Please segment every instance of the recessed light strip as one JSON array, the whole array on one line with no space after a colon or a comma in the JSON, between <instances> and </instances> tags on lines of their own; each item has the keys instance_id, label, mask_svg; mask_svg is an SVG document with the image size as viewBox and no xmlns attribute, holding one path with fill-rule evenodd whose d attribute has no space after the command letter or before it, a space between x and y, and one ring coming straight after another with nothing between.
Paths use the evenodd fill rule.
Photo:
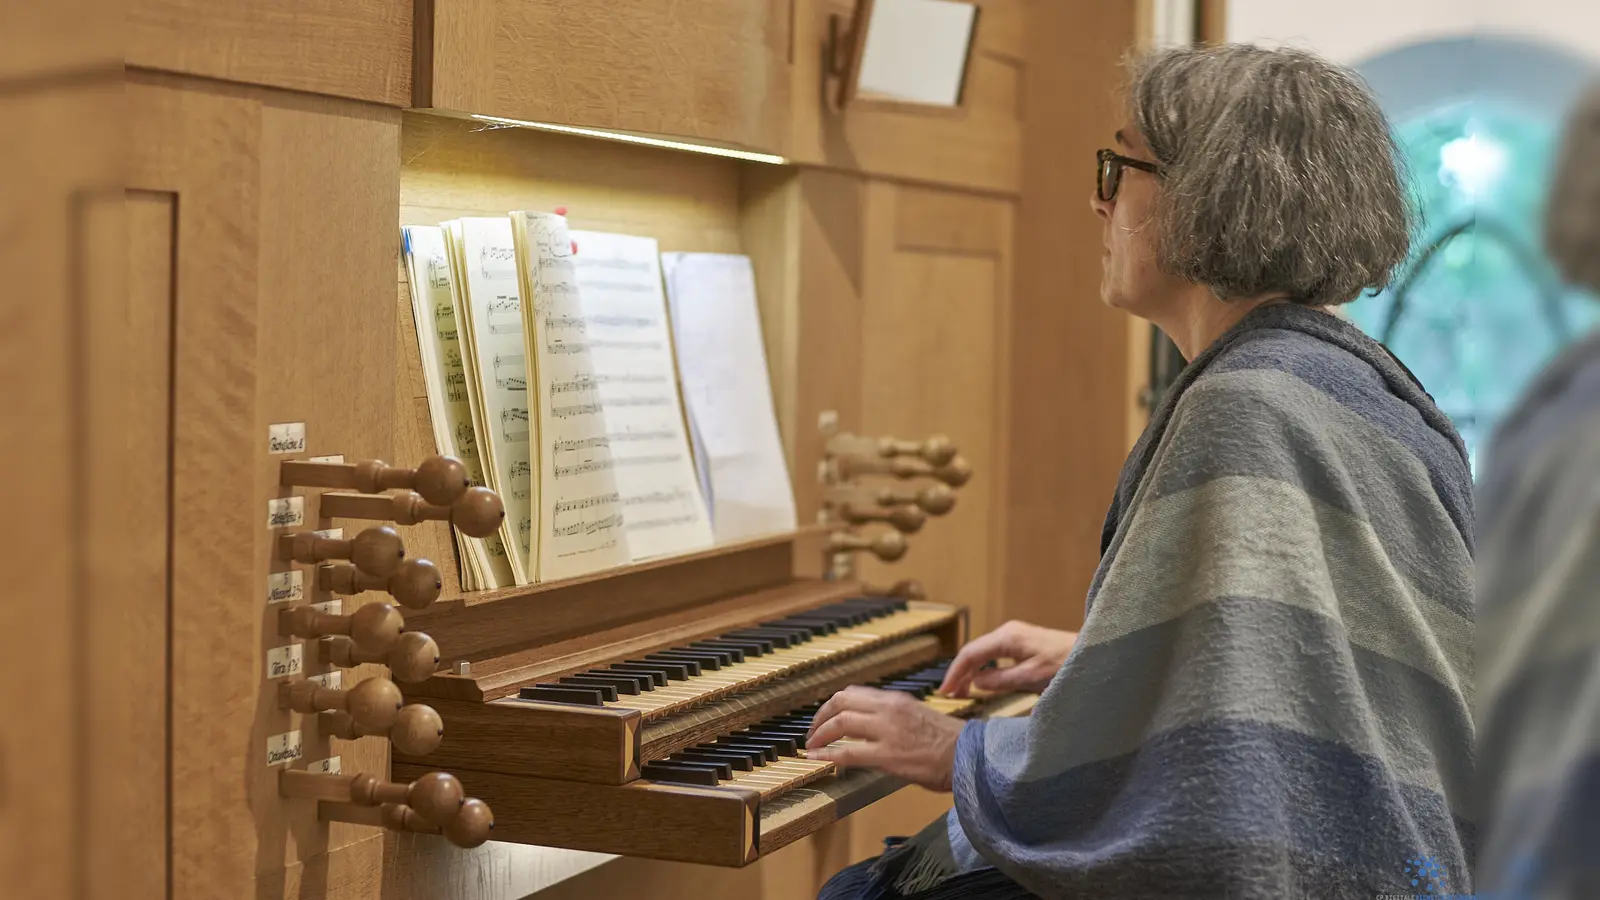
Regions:
<instances>
[{"instance_id":1,"label":"recessed light strip","mask_svg":"<svg viewBox=\"0 0 1600 900\"><path fill-rule=\"evenodd\" d=\"M470 118L483 122L597 138L718 156L774 165L787 164L788 160L781 156L671 140L611 131L474 114Z\"/></svg>"}]
</instances>

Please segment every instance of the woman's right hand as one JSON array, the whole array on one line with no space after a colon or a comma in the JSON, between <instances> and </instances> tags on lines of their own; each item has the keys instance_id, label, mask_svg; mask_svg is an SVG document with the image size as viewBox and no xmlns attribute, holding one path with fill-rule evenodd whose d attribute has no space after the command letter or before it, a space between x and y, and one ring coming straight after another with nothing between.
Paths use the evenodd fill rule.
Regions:
<instances>
[{"instance_id":1,"label":"woman's right hand","mask_svg":"<svg viewBox=\"0 0 1600 900\"><path fill-rule=\"evenodd\" d=\"M1005 691L1042 692L1066 660L1078 638L1078 633L1051 629L1013 620L971 641L960 650L948 670L940 689L942 694L964 698L972 686L986 691ZM1015 660L1015 665L1007 668L983 669L988 663L1004 658Z\"/></svg>"}]
</instances>

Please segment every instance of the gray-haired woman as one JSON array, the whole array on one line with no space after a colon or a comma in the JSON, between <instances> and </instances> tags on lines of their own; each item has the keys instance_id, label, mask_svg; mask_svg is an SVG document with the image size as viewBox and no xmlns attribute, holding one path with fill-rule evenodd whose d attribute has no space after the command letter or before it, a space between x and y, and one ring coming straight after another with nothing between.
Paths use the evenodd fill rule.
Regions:
<instances>
[{"instance_id":1,"label":"gray-haired woman","mask_svg":"<svg viewBox=\"0 0 1600 900\"><path fill-rule=\"evenodd\" d=\"M814 718L810 755L883 770L955 795L952 813L878 858L840 872L822 891L824 897L1328 898L1470 891L1473 731L1472 486L1462 441L1416 380L1383 348L1327 309L1385 284L1408 250L1411 217L1396 148L1375 100L1352 73L1303 52L1230 46L1160 52L1137 64L1116 147L1100 151L1092 206L1103 222L1103 301L1160 326L1190 361L1127 459L1108 513L1083 629L1076 634L1011 623L965 647L951 666L943 690L1029 688L1044 691L1031 717L962 723L934 714L905 694L852 687L832 697ZM1017 665L982 670L1001 657Z\"/></svg>"},{"instance_id":2,"label":"gray-haired woman","mask_svg":"<svg viewBox=\"0 0 1600 900\"><path fill-rule=\"evenodd\" d=\"M1600 610L1600 330L1566 350L1541 373L1498 429L1488 451L1479 490L1482 553L1479 566L1480 666L1481 672L1479 782L1485 834L1479 884L1486 897L1600 898ZM1568 125L1548 207L1546 237L1550 254L1567 281L1600 294L1600 86L1597 82L1576 109Z\"/></svg>"}]
</instances>

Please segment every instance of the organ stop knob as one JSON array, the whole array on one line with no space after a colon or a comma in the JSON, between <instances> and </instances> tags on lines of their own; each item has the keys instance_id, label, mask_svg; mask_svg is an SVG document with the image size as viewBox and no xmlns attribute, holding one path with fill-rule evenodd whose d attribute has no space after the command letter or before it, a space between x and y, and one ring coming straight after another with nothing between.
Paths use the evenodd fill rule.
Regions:
<instances>
[{"instance_id":1,"label":"organ stop knob","mask_svg":"<svg viewBox=\"0 0 1600 900\"><path fill-rule=\"evenodd\" d=\"M317 571L317 587L340 594L355 594L367 591L385 591L407 609L420 610L426 608L438 598L442 590L442 579L435 563L423 558L406 559L394 574L386 577L369 575L353 565L338 564L320 566Z\"/></svg>"},{"instance_id":2,"label":"organ stop knob","mask_svg":"<svg viewBox=\"0 0 1600 900\"><path fill-rule=\"evenodd\" d=\"M346 668L365 663L381 663L389 668L398 682L413 683L424 681L435 673L440 656L438 644L425 633L412 631L400 634L390 650L371 650L355 640L330 639L322 641L323 659L335 666ZM372 608L375 604L361 609Z\"/></svg>"},{"instance_id":3,"label":"organ stop knob","mask_svg":"<svg viewBox=\"0 0 1600 900\"><path fill-rule=\"evenodd\" d=\"M470 486L467 470L460 460L447 456L432 456L414 469L390 466L380 460L365 460L354 463L336 463L295 461L283 462L280 471L280 483L287 486L302 486L350 490L373 494L395 489L414 490L429 503L448 507L464 494Z\"/></svg>"},{"instance_id":4,"label":"organ stop knob","mask_svg":"<svg viewBox=\"0 0 1600 900\"><path fill-rule=\"evenodd\" d=\"M386 738L401 753L414 756L430 754L440 746L444 732L442 718L433 708L424 704L407 704L399 712L395 723L387 728L363 728L347 715L322 714L322 733L348 740L371 736Z\"/></svg>"},{"instance_id":5,"label":"organ stop knob","mask_svg":"<svg viewBox=\"0 0 1600 900\"><path fill-rule=\"evenodd\" d=\"M323 613L309 606L292 607L279 613L279 628L282 633L305 638L316 638L334 635L346 635L366 652L382 654L397 646L404 629L404 621L396 608L386 603L374 603L361 606L351 615L338 615Z\"/></svg>"},{"instance_id":6,"label":"organ stop knob","mask_svg":"<svg viewBox=\"0 0 1600 900\"><path fill-rule=\"evenodd\" d=\"M365 729L385 729L394 725L404 704L401 692L393 682L380 678L371 678L361 682L349 690L337 690L325 688L313 681L305 680L287 683L280 686L280 706L306 714L328 711L346 711L358 726Z\"/></svg>"},{"instance_id":7,"label":"organ stop knob","mask_svg":"<svg viewBox=\"0 0 1600 900\"><path fill-rule=\"evenodd\" d=\"M405 557L405 550L399 534L389 526L377 526L364 530L353 539L343 539L323 537L313 532L300 532L281 535L279 539L279 555L284 559L304 563L318 563L330 560L348 560L363 572L373 576L387 578L397 572Z\"/></svg>"},{"instance_id":8,"label":"organ stop knob","mask_svg":"<svg viewBox=\"0 0 1600 900\"><path fill-rule=\"evenodd\" d=\"M382 805L377 823L390 830L436 834L441 834L455 846L470 849L485 843L494 827L494 818L489 806L478 798L467 798L454 818L441 827L428 822L422 815L408 806L397 804ZM323 817L331 820L362 821L366 819L345 818L342 810L328 809L333 804L323 804Z\"/></svg>"},{"instance_id":9,"label":"organ stop knob","mask_svg":"<svg viewBox=\"0 0 1600 900\"><path fill-rule=\"evenodd\" d=\"M907 552L908 543L904 535L897 531L886 531L872 537L842 532L835 532L829 535L829 552L838 553L868 551L881 561L890 562L898 560Z\"/></svg>"},{"instance_id":10,"label":"organ stop knob","mask_svg":"<svg viewBox=\"0 0 1600 900\"><path fill-rule=\"evenodd\" d=\"M320 515L330 518L356 518L390 520L402 525L415 525L427 521L440 520L447 521L463 533L473 537L487 537L498 531L505 514L503 503L494 491L481 486L470 488L448 505L429 504L419 492L407 491L391 495L376 494L324 493L320 501Z\"/></svg>"},{"instance_id":11,"label":"organ stop knob","mask_svg":"<svg viewBox=\"0 0 1600 900\"><path fill-rule=\"evenodd\" d=\"M861 508L851 505L846 505L840 509L840 516L844 521L854 524L876 521L885 522L901 533L910 534L919 531L926 522L927 514L921 509L914 506L898 506L886 509Z\"/></svg>"}]
</instances>

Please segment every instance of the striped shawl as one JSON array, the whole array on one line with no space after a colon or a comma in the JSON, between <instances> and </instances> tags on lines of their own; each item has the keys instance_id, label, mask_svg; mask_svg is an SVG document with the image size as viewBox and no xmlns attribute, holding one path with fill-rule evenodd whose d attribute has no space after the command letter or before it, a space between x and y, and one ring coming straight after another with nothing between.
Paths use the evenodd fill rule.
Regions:
<instances>
[{"instance_id":1,"label":"striped shawl","mask_svg":"<svg viewBox=\"0 0 1600 900\"><path fill-rule=\"evenodd\" d=\"M1105 527L1103 551L1078 643L1030 718L970 723L958 742L948 839L957 870L993 868L1039 896L1099 898L1333 898L1469 891L1472 856L1473 694L1472 484L1462 444L1447 420L1403 366L1356 328L1329 314L1288 304L1259 308L1188 366L1127 461Z\"/></svg>"}]
</instances>

